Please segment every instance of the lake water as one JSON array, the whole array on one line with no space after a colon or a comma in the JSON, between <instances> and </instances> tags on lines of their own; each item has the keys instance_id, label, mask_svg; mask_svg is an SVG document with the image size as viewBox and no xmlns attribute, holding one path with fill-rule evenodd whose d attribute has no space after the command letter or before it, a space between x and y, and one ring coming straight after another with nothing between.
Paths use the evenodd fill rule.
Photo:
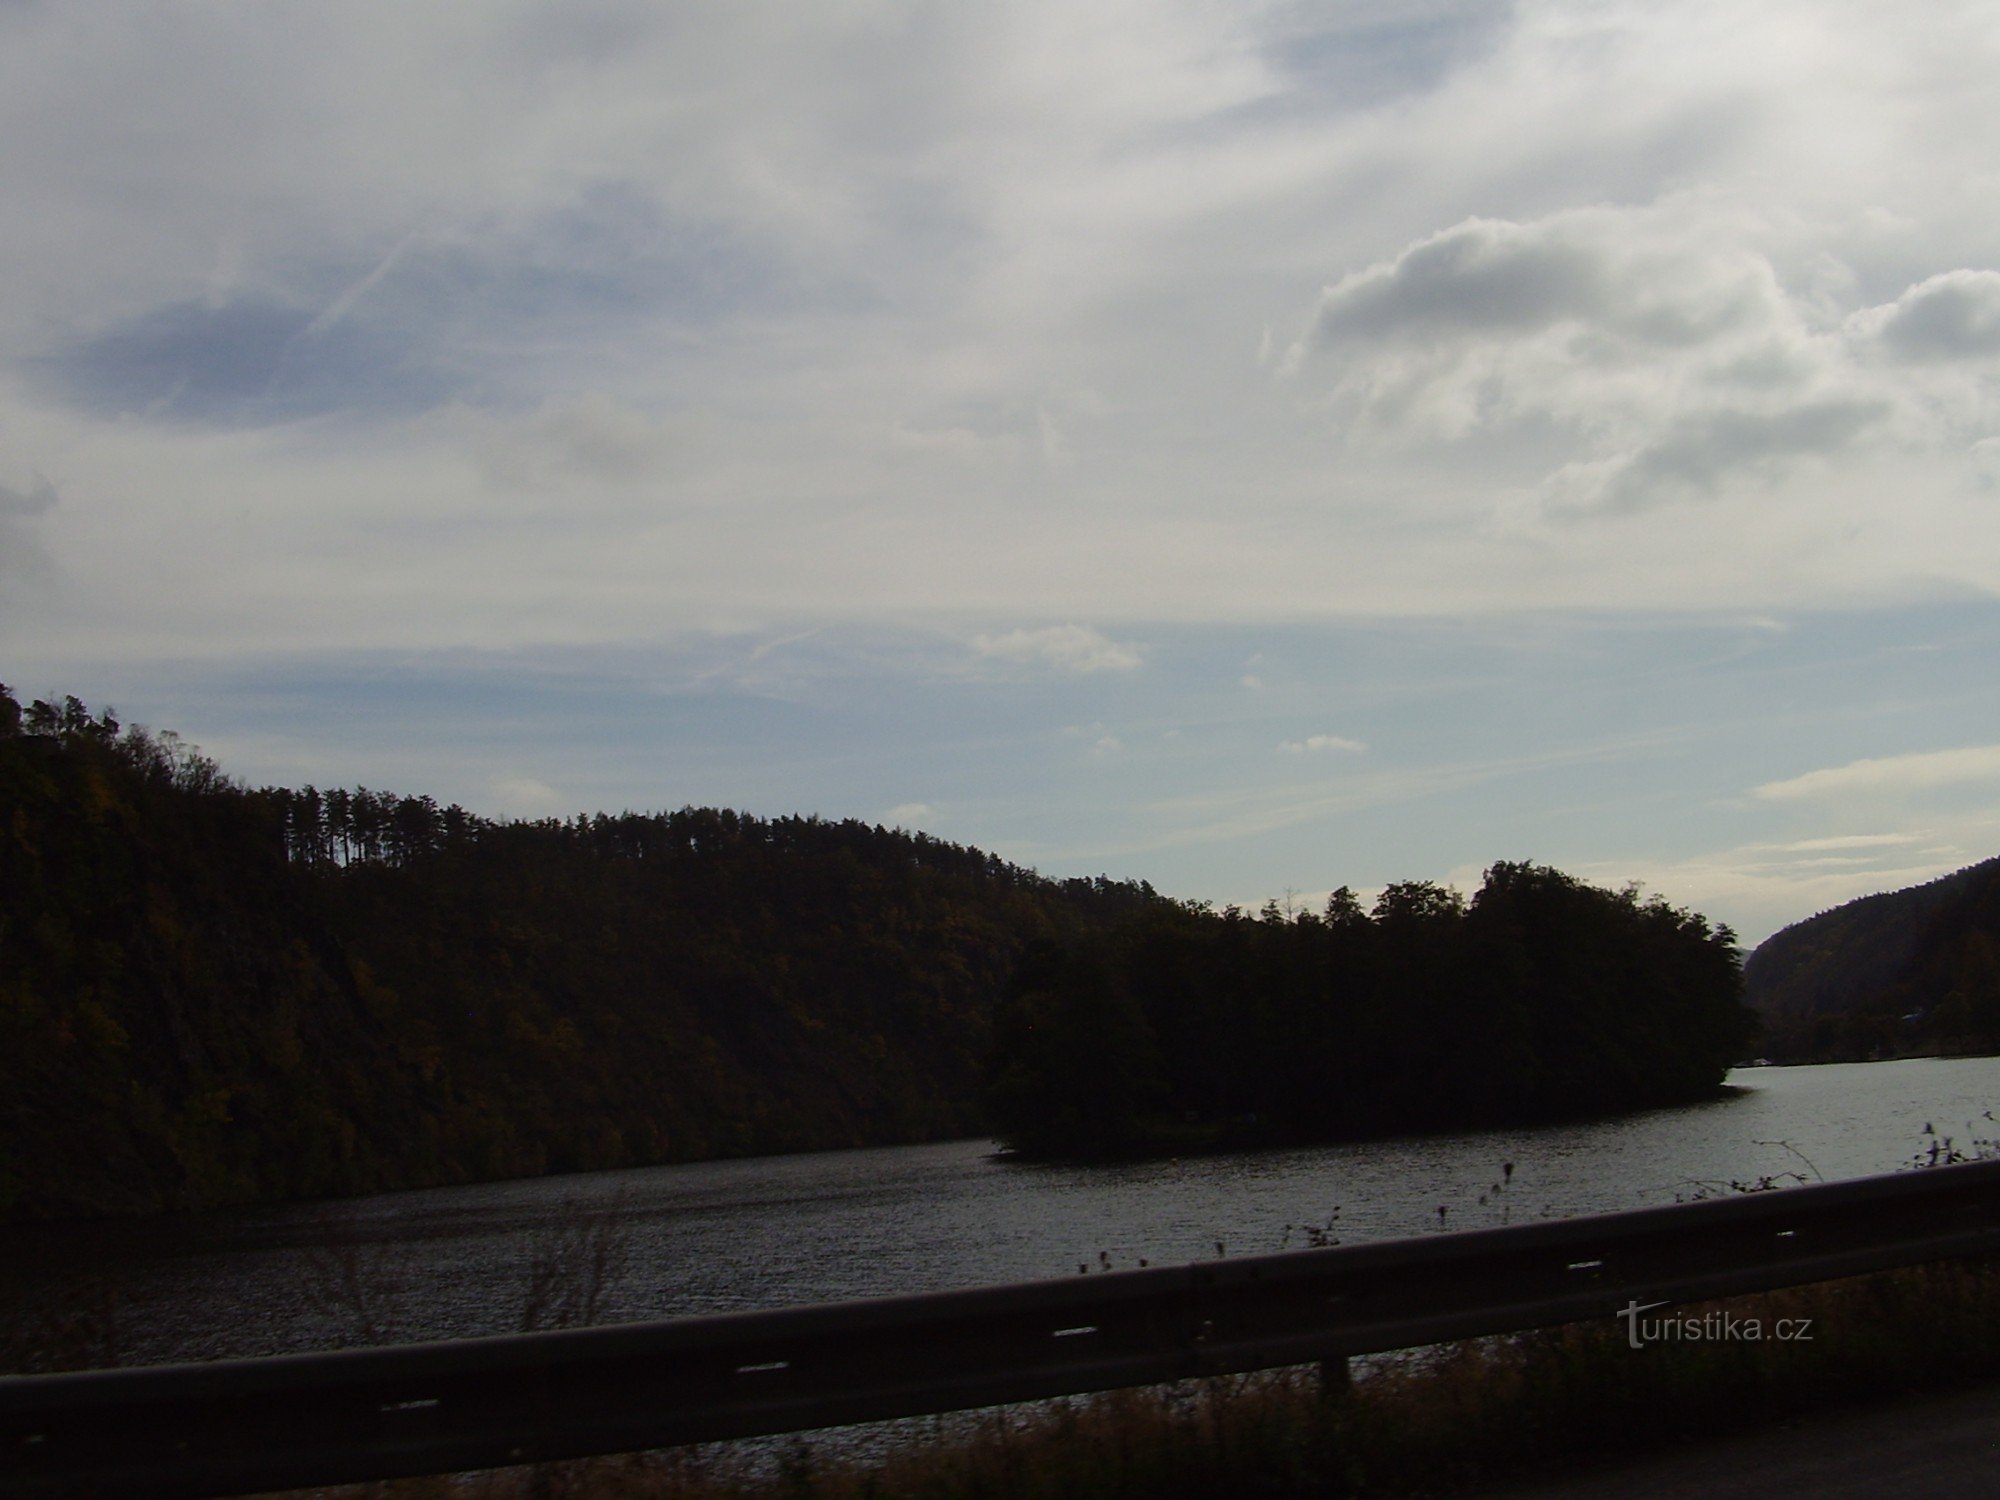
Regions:
<instances>
[{"instance_id":1,"label":"lake water","mask_svg":"<svg viewBox=\"0 0 2000 1500\"><path fill-rule=\"evenodd\" d=\"M2000 1108L2000 1058L1740 1070L1718 1101L1577 1126L1446 1135L1115 1166L1032 1165L997 1159L986 1140L721 1162L411 1192L290 1208L0 1230L0 1315L20 1315L114 1294L118 1357L126 1364L285 1352L360 1342L363 1322L396 1342L518 1330L536 1264L598 1232L617 1253L597 1320L647 1319L988 1284L1303 1247L1305 1225L1328 1226L1343 1244L1670 1203L1769 1174L1840 1179L1901 1169L1928 1146L1927 1126L1963 1145L2000 1132L1985 1112Z\"/></svg>"}]
</instances>

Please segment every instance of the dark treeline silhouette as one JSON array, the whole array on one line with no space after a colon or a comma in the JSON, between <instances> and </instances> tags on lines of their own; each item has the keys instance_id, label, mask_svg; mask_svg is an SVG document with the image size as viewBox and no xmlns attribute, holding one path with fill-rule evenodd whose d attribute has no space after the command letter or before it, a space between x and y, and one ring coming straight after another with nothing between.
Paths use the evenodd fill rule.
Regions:
<instances>
[{"instance_id":1,"label":"dark treeline silhouette","mask_svg":"<svg viewBox=\"0 0 2000 1500\"><path fill-rule=\"evenodd\" d=\"M72 699L21 706L0 687L0 1216L147 1212L753 1153L947 1138L997 1127L1021 1150L1085 1154L1549 1118L1664 1102L1711 1088L1745 1036L1732 938L1698 917L1528 865L1497 865L1472 903L1424 882L1390 887L1370 914L1343 891L1321 913L1245 915L1164 899L1142 882L1051 880L982 851L865 823L704 810L499 822L424 798L360 789L247 789L175 736L126 727Z\"/></svg>"},{"instance_id":2,"label":"dark treeline silhouette","mask_svg":"<svg viewBox=\"0 0 2000 1500\"><path fill-rule=\"evenodd\" d=\"M1369 912L1344 888L1318 913L1265 908L1260 917L1157 904L1112 931L1037 946L1025 957L997 1023L997 1069L988 1095L995 1130L1023 1154L1095 1156L1226 1144L1359 1138L1402 1131L1552 1121L1688 1100L1713 1093L1752 1035L1732 932L1663 902L1590 886L1546 866L1494 865L1473 900L1425 881L1390 886Z\"/></svg>"},{"instance_id":3,"label":"dark treeline silhouette","mask_svg":"<svg viewBox=\"0 0 2000 1500\"><path fill-rule=\"evenodd\" d=\"M126 728L74 700L21 706L0 688L0 1212L16 1216L145 1211L785 1150L943 1138L977 1131L992 1013L1027 942L1096 928L1159 899L1145 884L1046 879L985 852L898 830L800 816L768 820L713 809L499 823L426 799L359 790L245 789L175 737Z\"/></svg>"},{"instance_id":4,"label":"dark treeline silhouette","mask_svg":"<svg viewBox=\"0 0 2000 1500\"><path fill-rule=\"evenodd\" d=\"M2000 859L1991 859L1918 886L1856 899L1777 932L1752 953L1745 967L1748 1000L1763 1019L1765 1053L1776 1061L1840 1061L1926 1054L2000 1054Z\"/></svg>"}]
</instances>

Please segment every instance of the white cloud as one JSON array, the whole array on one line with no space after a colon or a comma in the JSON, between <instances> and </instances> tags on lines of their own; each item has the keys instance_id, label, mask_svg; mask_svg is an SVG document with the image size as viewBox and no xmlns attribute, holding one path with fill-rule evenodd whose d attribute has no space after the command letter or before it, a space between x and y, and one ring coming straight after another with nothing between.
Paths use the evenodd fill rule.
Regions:
<instances>
[{"instance_id":1,"label":"white cloud","mask_svg":"<svg viewBox=\"0 0 2000 1500\"><path fill-rule=\"evenodd\" d=\"M883 821L890 827L916 828L936 816L936 809L926 802L905 802L890 808L883 816Z\"/></svg>"},{"instance_id":2,"label":"white cloud","mask_svg":"<svg viewBox=\"0 0 2000 1500\"><path fill-rule=\"evenodd\" d=\"M1116 642L1090 627L1068 624L1033 629L1021 628L1001 634L982 634L973 638L973 648L982 655L1019 664L1042 666L1073 674L1135 671L1142 663L1142 647Z\"/></svg>"},{"instance_id":3,"label":"white cloud","mask_svg":"<svg viewBox=\"0 0 2000 1500\"><path fill-rule=\"evenodd\" d=\"M1094 723L1089 725L1068 725L1061 731L1064 737L1084 742L1092 758L1102 758L1117 755L1124 749L1123 741L1102 723Z\"/></svg>"},{"instance_id":4,"label":"white cloud","mask_svg":"<svg viewBox=\"0 0 2000 1500\"><path fill-rule=\"evenodd\" d=\"M1884 833L1865 835L1839 835L1795 841L1770 847L1784 853L1817 853L1825 851L1889 848L1921 843L1927 835L1916 833Z\"/></svg>"},{"instance_id":5,"label":"white cloud","mask_svg":"<svg viewBox=\"0 0 2000 1500\"><path fill-rule=\"evenodd\" d=\"M1281 752L1297 755L1314 754L1332 751L1361 752L1367 748L1363 742L1348 737L1328 734L1314 734L1298 740L1283 740L1278 747Z\"/></svg>"},{"instance_id":6,"label":"white cloud","mask_svg":"<svg viewBox=\"0 0 2000 1500\"><path fill-rule=\"evenodd\" d=\"M1884 793L1903 794L1965 784L2000 780L2000 744L1857 760L1840 766L1818 769L1790 778L1761 784L1753 789L1753 796L1766 801L1789 801Z\"/></svg>"},{"instance_id":7,"label":"white cloud","mask_svg":"<svg viewBox=\"0 0 2000 1500\"><path fill-rule=\"evenodd\" d=\"M562 794L544 780L525 774L493 774L486 782L496 811L500 816L521 817L535 817L567 811Z\"/></svg>"},{"instance_id":8,"label":"white cloud","mask_svg":"<svg viewBox=\"0 0 2000 1500\"><path fill-rule=\"evenodd\" d=\"M1975 822L1957 830L1963 837L1938 842L1932 830L1747 843L1681 858L1586 862L1577 867L1581 875L1615 887L1631 880L1679 905L1729 920L1749 947L1779 928L1866 895L1919 885L1975 863L1992 852L1982 843L1983 831Z\"/></svg>"},{"instance_id":9,"label":"white cloud","mask_svg":"<svg viewBox=\"0 0 2000 1500\"><path fill-rule=\"evenodd\" d=\"M1961 270L1928 279L1889 305L1861 310L1834 325L1815 307L1812 289L1785 286L1757 223L1698 199L1677 198L1642 207L1569 210L1532 221L1466 220L1326 288L1287 366L1307 386L1330 379L1330 411L1359 441L1392 447L1445 442L1482 457L1498 452L1538 494L1544 515L1625 511L1766 486L1854 453L1948 459L2000 420L1975 375L1941 376L1922 386L1877 358L1975 360L2000 354L2000 272Z\"/></svg>"},{"instance_id":10,"label":"white cloud","mask_svg":"<svg viewBox=\"0 0 2000 1500\"><path fill-rule=\"evenodd\" d=\"M1148 809L1153 832L1120 852L1143 852L1246 839L1378 809L1436 801L1501 778L1618 757L1634 747L1625 742L1603 741L1502 758L1401 765L1307 783L1226 785L1164 797Z\"/></svg>"}]
</instances>

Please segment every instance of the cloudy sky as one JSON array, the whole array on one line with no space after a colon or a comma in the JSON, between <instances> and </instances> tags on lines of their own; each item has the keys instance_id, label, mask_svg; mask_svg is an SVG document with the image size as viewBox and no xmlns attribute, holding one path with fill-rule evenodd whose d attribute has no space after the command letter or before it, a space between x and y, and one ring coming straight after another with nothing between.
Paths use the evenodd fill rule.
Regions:
<instances>
[{"instance_id":1,"label":"cloudy sky","mask_svg":"<svg viewBox=\"0 0 2000 1500\"><path fill-rule=\"evenodd\" d=\"M0 0L0 676L27 697L66 692L192 739L245 780L417 790L506 816L710 804L916 826L1063 875L1107 872L1220 904L1429 877L1471 887L1493 859L1533 859L1700 907L1752 939L1828 905L2000 854L2000 102L2000 8L1961 0L1528 0L707 4L622 0L242 4Z\"/></svg>"}]
</instances>

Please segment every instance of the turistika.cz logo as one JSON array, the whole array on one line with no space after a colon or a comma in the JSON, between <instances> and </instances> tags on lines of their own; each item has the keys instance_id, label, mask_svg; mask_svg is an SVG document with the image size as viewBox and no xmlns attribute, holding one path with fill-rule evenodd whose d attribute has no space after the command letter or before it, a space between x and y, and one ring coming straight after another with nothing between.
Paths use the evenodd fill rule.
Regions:
<instances>
[{"instance_id":1,"label":"turistika.cz logo","mask_svg":"<svg viewBox=\"0 0 2000 1500\"><path fill-rule=\"evenodd\" d=\"M1650 1318L1643 1315L1669 1305L1664 1302L1641 1304L1633 1301L1616 1315L1627 1322L1628 1343L1633 1350L1653 1342L1778 1341L1809 1341L1812 1337L1812 1318L1782 1318L1768 1321L1712 1310L1697 1315L1672 1313Z\"/></svg>"}]
</instances>

